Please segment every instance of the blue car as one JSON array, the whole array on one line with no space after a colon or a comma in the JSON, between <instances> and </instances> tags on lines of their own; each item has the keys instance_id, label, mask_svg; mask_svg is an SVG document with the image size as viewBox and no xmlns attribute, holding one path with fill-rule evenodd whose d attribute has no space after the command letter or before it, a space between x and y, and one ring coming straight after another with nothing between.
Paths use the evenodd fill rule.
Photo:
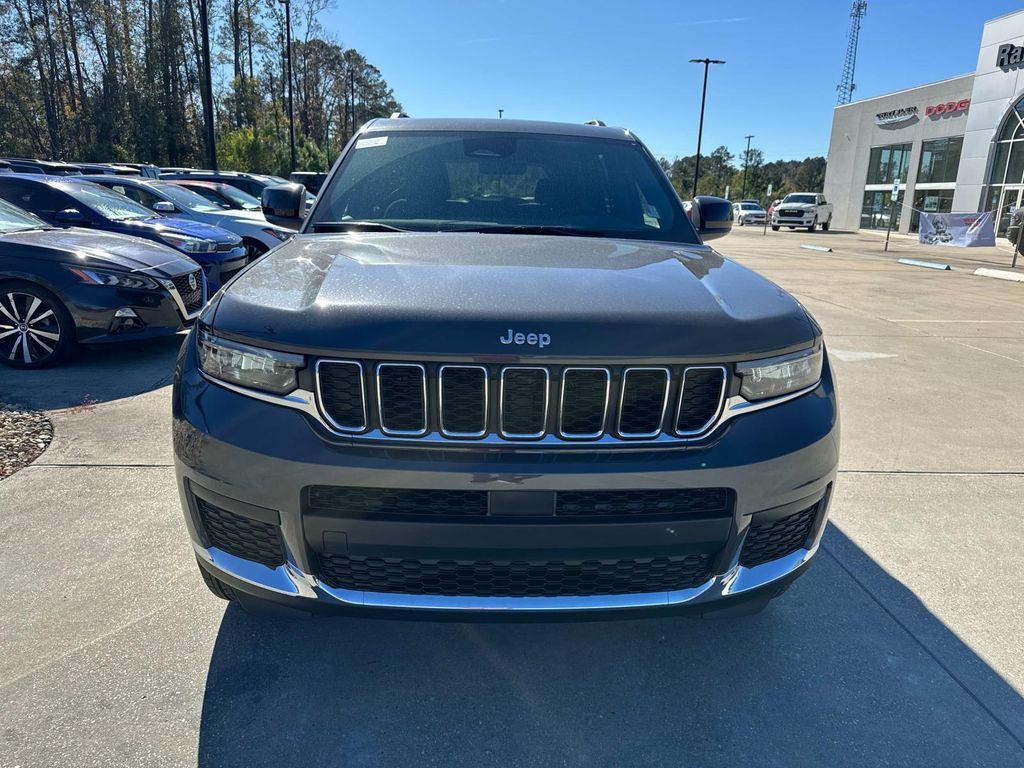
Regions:
<instances>
[{"instance_id":1,"label":"blue car","mask_svg":"<svg viewBox=\"0 0 1024 768\"><path fill-rule=\"evenodd\" d=\"M210 292L215 291L246 264L246 251L240 237L218 227L181 218L160 216L122 195L95 184L71 177L18 174L0 175L0 198L34 214L49 224L60 227L78 227L139 237L170 246L192 258L202 266Z\"/></svg>"}]
</instances>

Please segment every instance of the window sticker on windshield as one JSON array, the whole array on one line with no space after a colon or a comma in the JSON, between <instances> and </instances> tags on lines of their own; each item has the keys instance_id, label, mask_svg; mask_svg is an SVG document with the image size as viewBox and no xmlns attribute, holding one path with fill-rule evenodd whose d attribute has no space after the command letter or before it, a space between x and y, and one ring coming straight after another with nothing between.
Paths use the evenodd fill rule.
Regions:
<instances>
[{"instance_id":1,"label":"window sticker on windshield","mask_svg":"<svg viewBox=\"0 0 1024 768\"><path fill-rule=\"evenodd\" d=\"M360 139L356 141L355 149L359 149L382 146L386 145L389 136L381 136L370 138Z\"/></svg>"}]
</instances>

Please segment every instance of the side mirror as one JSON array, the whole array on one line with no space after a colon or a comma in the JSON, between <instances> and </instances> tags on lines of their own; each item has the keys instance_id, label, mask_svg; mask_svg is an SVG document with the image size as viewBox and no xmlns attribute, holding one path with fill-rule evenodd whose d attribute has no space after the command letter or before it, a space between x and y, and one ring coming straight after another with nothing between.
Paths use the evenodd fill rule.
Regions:
<instances>
[{"instance_id":1,"label":"side mirror","mask_svg":"<svg viewBox=\"0 0 1024 768\"><path fill-rule=\"evenodd\" d=\"M733 223L733 213L732 204L727 199L711 196L699 196L689 203L688 210L692 222L703 242L725 235L731 231Z\"/></svg>"},{"instance_id":2,"label":"side mirror","mask_svg":"<svg viewBox=\"0 0 1024 768\"><path fill-rule=\"evenodd\" d=\"M288 183L265 187L261 196L261 206L263 214L269 222L285 227L296 230L300 227L306 211L305 188L302 184Z\"/></svg>"},{"instance_id":3,"label":"side mirror","mask_svg":"<svg viewBox=\"0 0 1024 768\"><path fill-rule=\"evenodd\" d=\"M177 208L173 203L168 201L157 201L152 206L152 210L159 213L177 213Z\"/></svg>"},{"instance_id":4,"label":"side mirror","mask_svg":"<svg viewBox=\"0 0 1024 768\"><path fill-rule=\"evenodd\" d=\"M67 208L56 213L54 219L61 224L74 225L87 223L88 219L82 212L75 208Z\"/></svg>"}]
</instances>

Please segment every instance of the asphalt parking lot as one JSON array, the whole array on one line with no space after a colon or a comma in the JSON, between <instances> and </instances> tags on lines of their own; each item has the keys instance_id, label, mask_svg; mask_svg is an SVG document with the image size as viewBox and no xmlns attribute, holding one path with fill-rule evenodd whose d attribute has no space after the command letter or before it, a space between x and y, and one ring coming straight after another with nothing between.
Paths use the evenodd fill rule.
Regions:
<instances>
[{"instance_id":1,"label":"asphalt parking lot","mask_svg":"<svg viewBox=\"0 0 1024 768\"><path fill-rule=\"evenodd\" d=\"M720 250L767 275L802 300L824 327L840 385L844 451L830 526L815 565L790 591L759 616L736 620L662 619L587 623L467 624L337 618L300 622L258 620L210 596L197 574L174 491L168 385L179 339L87 354L60 370L25 373L0 370L0 400L48 410L55 427L53 442L36 463L0 483L0 766L453 766L826 765L1019 766L1024 764L1024 413L1024 284L973 276L975 266L1007 266L1007 251L927 249L897 237L887 255L876 235L738 230L716 243ZM900 265L898 256L950 259L955 270L943 272ZM801 243L830 246L832 253L800 249Z\"/></svg>"}]
</instances>

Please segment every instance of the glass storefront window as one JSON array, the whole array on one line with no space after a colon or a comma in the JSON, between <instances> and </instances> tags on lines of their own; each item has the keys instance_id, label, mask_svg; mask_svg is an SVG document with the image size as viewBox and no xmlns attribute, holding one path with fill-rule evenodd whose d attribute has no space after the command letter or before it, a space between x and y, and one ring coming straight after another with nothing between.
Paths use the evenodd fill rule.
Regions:
<instances>
[{"instance_id":1,"label":"glass storefront window","mask_svg":"<svg viewBox=\"0 0 1024 768\"><path fill-rule=\"evenodd\" d=\"M919 232L920 211L928 213L947 213L952 211L954 189L934 189L932 190L921 190L915 193L911 217L910 232Z\"/></svg>"},{"instance_id":2,"label":"glass storefront window","mask_svg":"<svg viewBox=\"0 0 1024 768\"><path fill-rule=\"evenodd\" d=\"M952 137L923 142L919 169L916 183L928 183L955 182L962 148L963 137Z\"/></svg>"},{"instance_id":3,"label":"glass storefront window","mask_svg":"<svg viewBox=\"0 0 1024 768\"><path fill-rule=\"evenodd\" d=\"M891 183L896 179L906 182L909 167L912 144L907 143L882 147L875 147L871 149L866 184L884 184Z\"/></svg>"},{"instance_id":4,"label":"glass storefront window","mask_svg":"<svg viewBox=\"0 0 1024 768\"><path fill-rule=\"evenodd\" d=\"M860 229L887 229L892 208L890 196L892 192L886 191L865 191L863 200ZM892 227L893 231L898 230L903 204L896 204L895 216Z\"/></svg>"}]
</instances>

